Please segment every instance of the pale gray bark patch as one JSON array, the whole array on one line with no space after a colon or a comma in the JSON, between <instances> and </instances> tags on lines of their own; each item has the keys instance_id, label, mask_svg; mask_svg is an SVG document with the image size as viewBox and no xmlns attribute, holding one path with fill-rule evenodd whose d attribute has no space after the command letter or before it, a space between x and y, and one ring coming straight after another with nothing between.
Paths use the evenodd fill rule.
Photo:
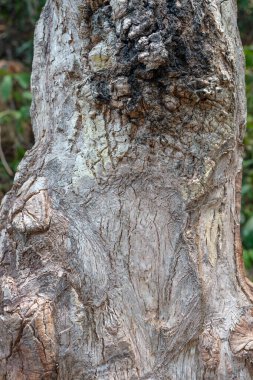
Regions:
<instances>
[{"instance_id":1,"label":"pale gray bark patch","mask_svg":"<svg viewBox=\"0 0 253 380\"><path fill-rule=\"evenodd\" d=\"M32 84L33 99L32 112L35 143L20 165L13 188L3 201L1 208L0 257L1 292L0 323L0 379L129 380L252 379L251 321L252 317L252 291L243 274L240 247L240 176L245 113L244 80L242 50L236 24L236 6L234 1L166 0L48 0L36 29Z\"/></svg>"}]
</instances>

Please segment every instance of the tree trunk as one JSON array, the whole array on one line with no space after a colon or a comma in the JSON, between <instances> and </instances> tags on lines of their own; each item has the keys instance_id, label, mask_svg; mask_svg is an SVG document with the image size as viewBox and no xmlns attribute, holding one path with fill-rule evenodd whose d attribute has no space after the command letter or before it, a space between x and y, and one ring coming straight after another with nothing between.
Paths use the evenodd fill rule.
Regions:
<instances>
[{"instance_id":1,"label":"tree trunk","mask_svg":"<svg viewBox=\"0 0 253 380\"><path fill-rule=\"evenodd\" d=\"M240 195L242 144L245 121L244 77L242 51L236 24L236 5L234 0L48 0L36 29L32 84L33 98L32 112L35 143L20 165L13 188L2 203L1 214L0 379L123 380L253 379L253 331L252 286L245 279L241 257L240 228Z\"/></svg>"}]
</instances>

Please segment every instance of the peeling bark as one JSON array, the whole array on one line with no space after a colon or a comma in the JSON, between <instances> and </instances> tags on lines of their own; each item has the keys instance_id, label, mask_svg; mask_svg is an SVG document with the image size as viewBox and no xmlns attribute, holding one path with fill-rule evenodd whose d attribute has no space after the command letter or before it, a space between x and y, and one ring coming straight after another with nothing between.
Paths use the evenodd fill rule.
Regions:
<instances>
[{"instance_id":1,"label":"peeling bark","mask_svg":"<svg viewBox=\"0 0 253 380\"><path fill-rule=\"evenodd\" d=\"M240 236L240 180L245 113L244 79L242 50L236 24L236 1L204 0L48 0L36 29L32 85L33 98L32 113L35 143L20 165L12 189L3 201L1 208L0 259L1 290L0 295L0 379L129 380L252 379L252 289L243 272Z\"/></svg>"}]
</instances>

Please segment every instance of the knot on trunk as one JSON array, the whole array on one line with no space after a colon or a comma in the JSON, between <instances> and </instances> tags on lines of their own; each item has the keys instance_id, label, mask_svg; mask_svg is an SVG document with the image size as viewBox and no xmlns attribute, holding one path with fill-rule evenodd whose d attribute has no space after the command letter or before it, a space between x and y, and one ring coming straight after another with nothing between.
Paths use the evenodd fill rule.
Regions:
<instances>
[{"instance_id":1,"label":"knot on trunk","mask_svg":"<svg viewBox=\"0 0 253 380\"><path fill-rule=\"evenodd\" d=\"M14 229L21 233L27 233L29 234L38 232L45 231L49 228L51 219L51 207L49 198L44 178L40 178L36 180L32 178L25 182L17 194L18 195L17 199L11 211L11 222Z\"/></svg>"},{"instance_id":2,"label":"knot on trunk","mask_svg":"<svg viewBox=\"0 0 253 380\"><path fill-rule=\"evenodd\" d=\"M249 309L241 318L232 331L229 340L231 349L235 356L249 358L253 359L253 309Z\"/></svg>"}]
</instances>

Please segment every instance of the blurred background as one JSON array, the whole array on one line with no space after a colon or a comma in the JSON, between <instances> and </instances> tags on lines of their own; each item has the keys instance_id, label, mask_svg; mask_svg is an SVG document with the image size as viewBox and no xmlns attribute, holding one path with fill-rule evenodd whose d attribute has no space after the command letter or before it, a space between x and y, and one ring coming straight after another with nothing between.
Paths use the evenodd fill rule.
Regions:
<instances>
[{"instance_id":1,"label":"blurred background","mask_svg":"<svg viewBox=\"0 0 253 380\"><path fill-rule=\"evenodd\" d=\"M31 148L33 141L29 111L31 102L30 83L30 78L33 50L33 36L35 24L46 0L0 0L0 200L6 192L10 189L17 166L27 149ZM244 251L244 262L249 276L253 281L253 0L238 0L238 22L246 58L246 85L248 105L248 114L247 131L245 139L244 176L243 175L241 228Z\"/></svg>"}]
</instances>

